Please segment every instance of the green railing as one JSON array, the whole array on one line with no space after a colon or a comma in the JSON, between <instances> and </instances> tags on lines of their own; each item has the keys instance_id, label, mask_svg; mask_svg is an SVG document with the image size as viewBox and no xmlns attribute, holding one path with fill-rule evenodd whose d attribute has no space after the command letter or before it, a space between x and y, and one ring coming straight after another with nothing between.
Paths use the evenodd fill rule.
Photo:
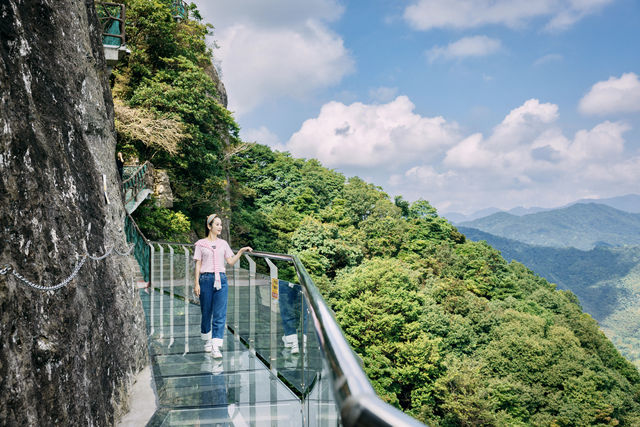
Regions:
<instances>
[{"instance_id":1,"label":"green railing","mask_svg":"<svg viewBox=\"0 0 640 427\"><path fill-rule=\"evenodd\" d=\"M179 0L173 0L172 3L172 8L174 19L180 20L185 19L187 18L188 14L188 10L186 2Z\"/></svg>"},{"instance_id":2,"label":"green railing","mask_svg":"<svg viewBox=\"0 0 640 427\"><path fill-rule=\"evenodd\" d=\"M151 170L150 163L146 162L141 166L125 166L123 170L125 179L122 184L122 188L124 196L124 203L125 205L134 200L141 191L147 186L149 178L148 174Z\"/></svg>"},{"instance_id":3,"label":"green railing","mask_svg":"<svg viewBox=\"0 0 640 427\"><path fill-rule=\"evenodd\" d=\"M150 268L151 254L149 242L142 233L133 219L128 213L125 219L125 230L127 242L135 244L134 252L134 256L138 263L145 282L149 282L150 278Z\"/></svg>"},{"instance_id":4,"label":"green railing","mask_svg":"<svg viewBox=\"0 0 640 427\"><path fill-rule=\"evenodd\" d=\"M123 176L124 180L122 184L123 200L123 204L127 212L125 219L125 230L127 242L135 244L134 255L139 265L144 281L148 282L150 279L150 262L151 256L149 242L139 228L133 219L130 214L134 209L129 207L132 202L137 205L135 202L142 191L148 187L152 166L149 162L145 162L142 166L125 166L123 169Z\"/></svg>"},{"instance_id":5,"label":"green railing","mask_svg":"<svg viewBox=\"0 0 640 427\"><path fill-rule=\"evenodd\" d=\"M103 45L116 46L125 46L125 7L123 4L104 2L96 2L96 9L103 31Z\"/></svg>"}]
</instances>

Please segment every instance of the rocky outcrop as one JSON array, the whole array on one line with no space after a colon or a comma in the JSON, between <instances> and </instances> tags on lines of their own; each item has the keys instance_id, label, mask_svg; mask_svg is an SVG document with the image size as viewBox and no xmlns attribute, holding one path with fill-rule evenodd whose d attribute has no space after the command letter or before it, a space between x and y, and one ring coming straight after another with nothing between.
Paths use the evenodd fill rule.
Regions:
<instances>
[{"instance_id":1,"label":"rocky outcrop","mask_svg":"<svg viewBox=\"0 0 640 427\"><path fill-rule=\"evenodd\" d=\"M216 84L217 94L217 98L221 105L222 105L226 108L228 104L228 99L226 89L223 83L220 78L218 73L214 65L211 64L205 68L205 72L212 80Z\"/></svg>"},{"instance_id":2,"label":"rocky outcrop","mask_svg":"<svg viewBox=\"0 0 640 427\"><path fill-rule=\"evenodd\" d=\"M113 245L122 250L126 244L123 230L124 214L115 163L115 136L112 106L98 22L93 1L54 0L0 0L0 266L9 265L28 279L39 284L57 284L69 275L84 254L101 255ZM129 382L147 360L143 312L132 282L133 272L128 263L114 255L100 261L87 261L73 280L58 291L41 291L30 288L9 273L0 276L0 425L113 425L123 407ZM103 188L103 175L106 182L106 198Z\"/></svg>"},{"instance_id":3,"label":"rocky outcrop","mask_svg":"<svg viewBox=\"0 0 640 427\"><path fill-rule=\"evenodd\" d=\"M159 169L154 169L153 176L154 174L154 181L153 186L155 201L157 206L165 208L173 208L174 197L171 189L169 176L167 170Z\"/></svg>"}]
</instances>

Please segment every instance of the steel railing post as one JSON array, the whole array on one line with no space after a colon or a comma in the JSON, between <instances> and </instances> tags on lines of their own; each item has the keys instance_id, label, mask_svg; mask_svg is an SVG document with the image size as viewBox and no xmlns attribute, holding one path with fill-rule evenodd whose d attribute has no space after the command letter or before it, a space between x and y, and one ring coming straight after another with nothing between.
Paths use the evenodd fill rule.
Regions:
<instances>
[{"instance_id":1,"label":"steel railing post","mask_svg":"<svg viewBox=\"0 0 640 427\"><path fill-rule=\"evenodd\" d=\"M190 267L189 258L190 253L187 246L183 247L185 258L185 265L184 300L185 306L184 310L185 322L185 343L184 354L187 354L189 351L189 336L188 332L189 324L189 308L190 304L189 291L189 279L190 273L189 265Z\"/></svg>"},{"instance_id":2,"label":"steel railing post","mask_svg":"<svg viewBox=\"0 0 640 427\"><path fill-rule=\"evenodd\" d=\"M150 251L150 274L149 278L150 282L148 287L150 294L150 324L151 326L150 331L150 335L154 335L154 314L155 310L154 303L154 293L155 295L154 285L155 281L154 266L155 250L153 244L149 243Z\"/></svg>"},{"instance_id":3,"label":"steel railing post","mask_svg":"<svg viewBox=\"0 0 640 427\"><path fill-rule=\"evenodd\" d=\"M239 338L240 329L239 318L240 314L240 289L239 285L240 281L240 261L238 261L233 267L234 296L234 319L233 323L234 334Z\"/></svg>"},{"instance_id":4,"label":"steel railing post","mask_svg":"<svg viewBox=\"0 0 640 427\"><path fill-rule=\"evenodd\" d=\"M277 342L278 338L277 317L279 313L278 307L279 309L278 299L279 295L278 280L278 269L269 258L265 258L270 270L271 287L270 298L270 368L273 374L277 376Z\"/></svg>"},{"instance_id":5,"label":"steel railing post","mask_svg":"<svg viewBox=\"0 0 640 427\"><path fill-rule=\"evenodd\" d=\"M174 338L174 250L172 246L168 245L170 253L169 257L170 265L170 338L169 347L173 346Z\"/></svg>"},{"instance_id":6,"label":"steel railing post","mask_svg":"<svg viewBox=\"0 0 640 427\"><path fill-rule=\"evenodd\" d=\"M163 297L164 289L163 291L164 283L164 249L162 245L163 244L159 244L159 254L160 258L159 262L160 272L160 278L159 280L160 284L160 288L159 307L160 313L159 320L160 330L160 334L159 338L164 338L164 325L163 318L164 314L163 307Z\"/></svg>"},{"instance_id":7,"label":"steel railing post","mask_svg":"<svg viewBox=\"0 0 640 427\"><path fill-rule=\"evenodd\" d=\"M255 347L255 314L256 309L255 298L256 262L246 253L244 255L249 263L249 347L250 351L254 356L256 352Z\"/></svg>"}]
</instances>

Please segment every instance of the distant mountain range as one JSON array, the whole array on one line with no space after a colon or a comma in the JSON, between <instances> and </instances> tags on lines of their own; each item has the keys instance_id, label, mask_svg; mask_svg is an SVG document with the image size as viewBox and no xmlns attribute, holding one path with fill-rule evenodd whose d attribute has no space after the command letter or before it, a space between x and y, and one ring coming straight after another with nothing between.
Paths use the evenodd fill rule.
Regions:
<instances>
[{"instance_id":1,"label":"distant mountain range","mask_svg":"<svg viewBox=\"0 0 640 427\"><path fill-rule=\"evenodd\" d=\"M513 215L520 216L569 207L569 206L580 203L593 203L606 205L616 209L631 213L640 213L640 195L634 194L602 199L595 199L591 198L581 199L563 206L555 208L529 207L530 208L521 207L517 207L506 211L493 207L480 210L468 215L455 212L444 213L441 215L448 219L455 224L471 221L491 215L500 212L505 212Z\"/></svg>"},{"instance_id":2,"label":"distant mountain range","mask_svg":"<svg viewBox=\"0 0 640 427\"><path fill-rule=\"evenodd\" d=\"M613 247L599 246L587 251L571 248L556 248L531 245L459 225L457 229L474 242L483 240L496 249L500 250L506 261L517 260L560 288L570 290L577 295L585 311L597 320L603 330L621 352L626 357L640 367L640 337L637 333L640 328L640 314L637 309L640 305L640 247L635 246L621 247Z\"/></svg>"},{"instance_id":3,"label":"distant mountain range","mask_svg":"<svg viewBox=\"0 0 640 427\"><path fill-rule=\"evenodd\" d=\"M565 208L545 211L519 216L504 212L500 212L478 219L458 224L459 228L464 227L477 229L493 235L519 241L527 244L560 248L566 248L571 247L583 250L589 250L597 246L613 246L640 245L640 214L627 212L603 204L589 203L577 203Z\"/></svg>"}]
</instances>

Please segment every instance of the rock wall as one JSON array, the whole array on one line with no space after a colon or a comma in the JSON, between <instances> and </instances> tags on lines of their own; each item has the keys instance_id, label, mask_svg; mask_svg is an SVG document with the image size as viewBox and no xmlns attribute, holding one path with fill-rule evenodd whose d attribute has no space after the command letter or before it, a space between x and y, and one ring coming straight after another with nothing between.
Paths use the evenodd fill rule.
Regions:
<instances>
[{"instance_id":1,"label":"rock wall","mask_svg":"<svg viewBox=\"0 0 640 427\"><path fill-rule=\"evenodd\" d=\"M218 90L217 97L218 101L226 108L228 104L228 98L225 86L220 78L215 66L212 64L205 68L205 72L212 80L216 84L217 92Z\"/></svg>"},{"instance_id":2,"label":"rock wall","mask_svg":"<svg viewBox=\"0 0 640 427\"><path fill-rule=\"evenodd\" d=\"M173 208L174 197L171 188L170 183L170 179L167 171L162 169L154 169L153 176L154 174L154 179L153 188L157 206L165 208Z\"/></svg>"},{"instance_id":3,"label":"rock wall","mask_svg":"<svg viewBox=\"0 0 640 427\"><path fill-rule=\"evenodd\" d=\"M37 284L56 284L68 277L83 254L102 254L113 245L122 250L126 245L123 229L124 214L115 164L115 137L112 102L108 84L99 26L93 0L0 0L0 267L8 265ZM0 425L113 425L122 411L130 381L148 360L142 307L133 284L133 272L128 262L117 256L111 256L101 261L87 261L75 279L58 291L39 291L26 286L9 273L0 276ZM108 205L103 194L103 173L106 177Z\"/></svg>"}]
</instances>

